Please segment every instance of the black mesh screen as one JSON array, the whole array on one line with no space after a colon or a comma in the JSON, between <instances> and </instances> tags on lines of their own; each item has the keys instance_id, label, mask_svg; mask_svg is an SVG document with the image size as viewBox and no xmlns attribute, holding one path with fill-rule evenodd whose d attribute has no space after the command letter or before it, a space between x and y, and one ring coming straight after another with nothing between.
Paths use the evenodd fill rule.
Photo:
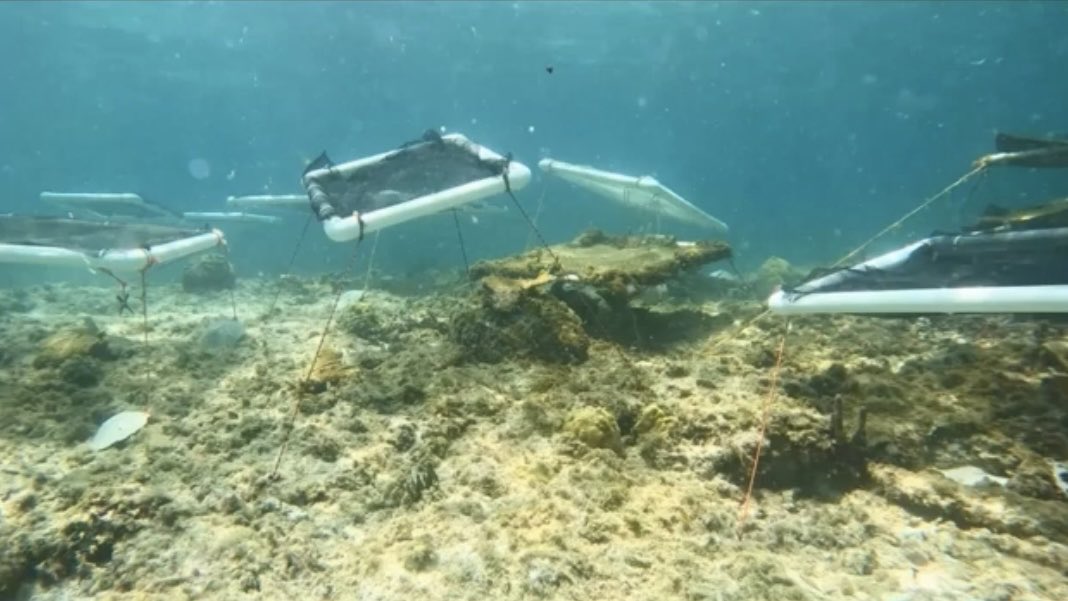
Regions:
<instances>
[{"instance_id":1,"label":"black mesh screen","mask_svg":"<svg viewBox=\"0 0 1068 601\"><path fill-rule=\"evenodd\" d=\"M318 206L312 208L320 218L331 213L344 218L356 212L368 212L402 203L423 196L489 177L500 176L505 168L505 161L482 161L477 155L458 145L437 138L410 144L399 149L382 161L366 166L347 176L334 169L315 180L326 194L327 202L333 211L324 213Z\"/></svg>"},{"instance_id":2,"label":"black mesh screen","mask_svg":"<svg viewBox=\"0 0 1068 601\"><path fill-rule=\"evenodd\" d=\"M154 203L135 204L116 201L112 202L106 201L96 201L83 206L86 210L113 218L144 219L158 219L162 217L168 217L180 220L181 214Z\"/></svg>"},{"instance_id":3,"label":"black mesh screen","mask_svg":"<svg viewBox=\"0 0 1068 601\"><path fill-rule=\"evenodd\" d=\"M47 200L50 202L76 214L83 214L87 213L109 219L130 219L134 220L165 219L181 220L181 214L161 204L140 199L137 203L118 199L95 199L90 202L79 201L61 197L57 197Z\"/></svg>"},{"instance_id":4,"label":"black mesh screen","mask_svg":"<svg viewBox=\"0 0 1068 601\"><path fill-rule=\"evenodd\" d=\"M1048 139L1034 138L1003 133L997 133L994 144L999 152L1014 153L1025 152L1038 154L1030 154L1011 160L1003 161L1002 164L1026 167L1057 168L1063 168L1068 167L1068 140L1060 139Z\"/></svg>"},{"instance_id":5,"label":"black mesh screen","mask_svg":"<svg viewBox=\"0 0 1068 601\"><path fill-rule=\"evenodd\" d=\"M85 252L98 252L110 249L152 248L152 246L201 234L207 230L193 230L154 225L105 223L62 218L6 215L0 217L0 243L20 245L60 247Z\"/></svg>"},{"instance_id":6,"label":"black mesh screen","mask_svg":"<svg viewBox=\"0 0 1068 601\"><path fill-rule=\"evenodd\" d=\"M816 292L861 291L987 286L1068 285L1068 227L1027 231L936 236L928 239L903 260L888 268L876 269L862 264L833 272L841 276L824 284L803 284L789 292L804 294Z\"/></svg>"}]
</instances>

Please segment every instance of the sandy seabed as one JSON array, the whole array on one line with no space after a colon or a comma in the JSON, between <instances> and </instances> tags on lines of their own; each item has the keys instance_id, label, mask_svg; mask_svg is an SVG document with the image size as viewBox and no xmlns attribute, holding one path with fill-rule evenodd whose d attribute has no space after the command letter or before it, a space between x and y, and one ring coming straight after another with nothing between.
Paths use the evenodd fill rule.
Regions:
<instances>
[{"instance_id":1,"label":"sandy seabed","mask_svg":"<svg viewBox=\"0 0 1068 601\"><path fill-rule=\"evenodd\" d=\"M333 296L325 283L299 281L282 291L275 314L264 317L276 284L244 279L234 297L245 335L232 349L204 334L232 312L227 292L193 296L170 284L151 289L148 340L144 343L140 316L117 316L113 288L50 285L0 295L0 599L432 599L943 600L1068 600L1068 497L1055 485L1048 462L1068 458L1068 324L1040 318L946 317L896 319L813 317L795 320L790 328L749 517L739 529L739 508L784 322L771 317L712 346L727 326L654 351L594 340L585 361L561 364L507 356L494 363L466 361L450 338L450 320L463 295L404 298L376 290L361 299L360 319L346 321L344 305L301 404L277 478L269 477ZM106 418L128 408L150 412L149 424L127 441L94 454L85 443ZM759 311L759 305L710 301L687 305L728 325ZM990 474L985 485L965 485L939 472L966 465ZM841 407L841 428L833 428L835 407ZM856 437L861 407L867 419ZM668 298L657 311L677 309Z\"/></svg>"}]
</instances>

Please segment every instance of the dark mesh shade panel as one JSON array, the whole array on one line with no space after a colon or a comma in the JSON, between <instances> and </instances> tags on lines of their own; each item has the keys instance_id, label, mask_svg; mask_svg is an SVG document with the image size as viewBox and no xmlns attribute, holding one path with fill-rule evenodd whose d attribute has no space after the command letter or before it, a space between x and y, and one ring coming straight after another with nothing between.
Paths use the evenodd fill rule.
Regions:
<instances>
[{"instance_id":1,"label":"dark mesh shade panel","mask_svg":"<svg viewBox=\"0 0 1068 601\"><path fill-rule=\"evenodd\" d=\"M180 220L181 215L160 205L147 203L141 204L135 204L120 202L104 202L98 201L84 206L84 209L112 218L143 219L157 219L161 217L168 217Z\"/></svg>"},{"instance_id":2,"label":"dark mesh shade panel","mask_svg":"<svg viewBox=\"0 0 1068 601\"><path fill-rule=\"evenodd\" d=\"M505 168L502 161L483 161L475 154L461 146L439 139L420 142L401 148L383 160L366 166L346 175L336 170L329 170L327 175L316 178L316 182L326 194L326 201L332 211L322 211L320 207L313 206L313 210L322 218L330 214L346 218L356 212L364 213L403 203L413 199L490 177L500 176Z\"/></svg>"},{"instance_id":3,"label":"dark mesh shade panel","mask_svg":"<svg viewBox=\"0 0 1068 601\"><path fill-rule=\"evenodd\" d=\"M934 236L925 240L916 248L894 264L878 268L863 264L824 274L788 292L798 294L825 292L901 290L934 288L1068 285L1068 227L1023 231Z\"/></svg>"},{"instance_id":4,"label":"dark mesh shade panel","mask_svg":"<svg viewBox=\"0 0 1068 601\"><path fill-rule=\"evenodd\" d=\"M1020 157L1009 160L1003 161L1002 164L1026 167L1055 168L1068 168L1068 140L1035 138L1003 133L997 133L995 140L995 144L997 151L1005 153L1024 153Z\"/></svg>"},{"instance_id":5,"label":"dark mesh shade panel","mask_svg":"<svg viewBox=\"0 0 1068 601\"><path fill-rule=\"evenodd\" d=\"M58 247L85 252L98 252L110 249L152 248L152 246L199 235L202 231L154 225L105 223L61 218L7 215L0 217L0 243L19 245Z\"/></svg>"},{"instance_id":6,"label":"dark mesh shade panel","mask_svg":"<svg viewBox=\"0 0 1068 601\"><path fill-rule=\"evenodd\" d=\"M65 193L43 192L41 196L42 200L78 215L83 214L99 218L113 220L148 220L153 219L180 220L183 215L162 205L147 201L138 195L130 193L115 194L77 193Z\"/></svg>"}]
</instances>

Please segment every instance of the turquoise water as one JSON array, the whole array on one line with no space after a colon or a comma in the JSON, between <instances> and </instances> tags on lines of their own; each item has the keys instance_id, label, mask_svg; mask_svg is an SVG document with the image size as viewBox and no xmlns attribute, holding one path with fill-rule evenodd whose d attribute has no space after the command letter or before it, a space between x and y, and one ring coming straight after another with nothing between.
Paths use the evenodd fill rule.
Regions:
<instances>
[{"instance_id":1,"label":"turquoise water","mask_svg":"<svg viewBox=\"0 0 1068 601\"><path fill-rule=\"evenodd\" d=\"M465 260L508 259L539 244L511 198L489 199L498 210L456 215L435 215L397 225L359 246L334 243L301 211L273 225L224 225L229 252L173 261L120 282L82 267L0 266L0 601L70 599L563 599L1060 601L1067 598L1068 329L1062 316L759 317L772 290L831 263L968 172L1001 131L1046 138L1068 133L1068 2L138 2L0 2L0 214L55 215L40 192L131 192L177 211L225 211L228 196L302 193L301 172L324 150L338 163L388 151L429 131L458 132L531 168L534 178L515 198L567 266L558 272L543 253L481 264L464 278ZM973 222L988 205L1021 208L1066 195L1065 170L991 169L935 202L857 257ZM731 227L726 235L627 209L541 172L536 164L545 157L658 180ZM671 234L688 243L632 236L635 232Z\"/></svg>"},{"instance_id":2,"label":"turquoise water","mask_svg":"<svg viewBox=\"0 0 1068 601\"><path fill-rule=\"evenodd\" d=\"M304 162L326 149L338 161L385 151L434 127L460 132L532 167L544 156L635 174L651 174L729 225L740 265L754 267L772 254L803 263L829 262L964 172L972 159L991 150L995 129L1040 135L1065 131L1064 80L1057 75L1068 53L1062 27L1068 16L1064 3L547 2L361 3L273 2L7 2L0 6L3 106L0 116L0 209L36 212L40 190L130 191L181 210L219 210L228 195L298 192ZM569 238L585 226L636 229L644 220L565 186L550 185L542 226L552 240ZM1048 196L1065 178L1045 176L985 189L969 206L948 202L911 224L907 236L953 225L988 201L1015 202L1023 195ZM451 230L417 224L396 235L385 260L417 266L460 261ZM290 249L261 243L265 230L233 233L236 259L245 272L281 270ZM476 258L514 251L526 227L515 217L467 236ZM298 266L315 271L319 254L339 252L318 238ZM522 197L533 207L544 184L538 175ZM702 232L677 225L670 231L689 238Z\"/></svg>"}]
</instances>

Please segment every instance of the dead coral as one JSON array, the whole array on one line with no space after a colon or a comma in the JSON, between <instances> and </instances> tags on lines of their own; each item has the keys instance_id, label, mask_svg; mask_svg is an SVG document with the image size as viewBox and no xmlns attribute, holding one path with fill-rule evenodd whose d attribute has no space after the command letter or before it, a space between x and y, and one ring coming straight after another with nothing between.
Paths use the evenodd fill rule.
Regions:
<instances>
[{"instance_id":1,"label":"dead coral","mask_svg":"<svg viewBox=\"0 0 1068 601\"><path fill-rule=\"evenodd\" d=\"M412 338L430 332L443 332L446 327L446 320L440 316L441 310L451 305L446 301L431 299L405 299L380 292L370 293L364 292L358 299L345 304L338 317L338 328L352 336L375 345L386 346L402 343Z\"/></svg>"},{"instance_id":2,"label":"dead coral","mask_svg":"<svg viewBox=\"0 0 1068 601\"><path fill-rule=\"evenodd\" d=\"M517 280L538 278L543 274L551 274L558 279L569 275L594 287L598 294L610 302L627 298L635 294L639 287L659 285L689 269L731 257L730 247L723 241L700 241L692 243L683 243L667 236L634 236L612 237L596 231L583 233L572 243L552 246L553 254L558 260L558 264L542 249L499 260L478 262L471 267L471 276L478 279L491 275Z\"/></svg>"},{"instance_id":3,"label":"dead coral","mask_svg":"<svg viewBox=\"0 0 1068 601\"><path fill-rule=\"evenodd\" d=\"M579 363L587 358L589 340L578 317L563 302L547 296L522 295L501 304L499 296L491 294L482 297L482 302L470 302L452 316L449 338L460 350L459 360L493 363L512 358L526 358L559 363Z\"/></svg>"},{"instance_id":4,"label":"dead coral","mask_svg":"<svg viewBox=\"0 0 1068 601\"><path fill-rule=\"evenodd\" d=\"M316 358L308 384L312 388L318 390L324 389L329 385L337 384L353 373L354 369L346 364L342 353L330 346L324 346Z\"/></svg>"},{"instance_id":5,"label":"dead coral","mask_svg":"<svg viewBox=\"0 0 1068 601\"><path fill-rule=\"evenodd\" d=\"M196 260L187 266L182 275L182 288L187 292L206 292L231 289L236 285L236 275L232 266L225 256L216 253L206 255Z\"/></svg>"},{"instance_id":6,"label":"dead coral","mask_svg":"<svg viewBox=\"0 0 1068 601\"><path fill-rule=\"evenodd\" d=\"M39 368L50 367L55 367L72 358L84 358L109 359L113 358L114 354L105 335L91 319L86 319L82 325L74 327L64 328L55 332L40 343L39 351L33 362L34 366Z\"/></svg>"},{"instance_id":7,"label":"dead coral","mask_svg":"<svg viewBox=\"0 0 1068 601\"><path fill-rule=\"evenodd\" d=\"M75 575L86 577L97 570L110 576L113 559L119 545L146 527L157 528L170 528L188 512L165 494L153 491L138 492L114 490L95 494L84 500L85 511L57 527L37 532L24 532L11 536L4 536L5 545L0 546L0 598L13 597L22 584L34 581L49 585ZM26 511L34 511L33 506L25 506Z\"/></svg>"},{"instance_id":8,"label":"dead coral","mask_svg":"<svg viewBox=\"0 0 1068 601\"><path fill-rule=\"evenodd\" d=\"M662 341L660 334L672 320L647 309L632 309L627 303L645 287L658 285L695 267L730 256L730 247L719 241L682 243L665 236L637 236L611 237L597 231L589 231L579 236L573 243L553 246L553 257L541 250L499 260L481 262L472 267L471 276L481 279L484 306L490 315L485 319L465 314L453 328L454 339L477 352L483 342L512 348L505 339L487 339L486 328L512 325L524 312L536 322L542 321L556 349L534 351L529 355L545 360L582 361L588 335L633 345ZM702 314L695 320L684 320L686 329L696 321L700 326ZM667 339L682 339L673 333ZM497 360L482 356L481 361Z\"/></svg>"},{"instance_id":9,"label":"dead coral","mask_svg":"<svg viewBox=\"0 0 1068 601\"><path fill-rule=\"evenodd\" d=\"M757 480L760 487L774 489L794 488L806 494L820 496L835 496L868 482L867 445L865 433L865 412L861 411L852 432L846 435L841 400L836 400L829 415L821 416L809 409L790 407L778 409L769 422L766 441L758 465ZM716 469L729 475L733 481L742 482L748 477L756 438L743 440L734 453L721 455Z\"/></svg>"},{"instance_id":10,"label":"dead coral","mask_svg":"<svg viewBox=\"0 0 1068 601\"><path fill-rule=\"evenodd\" d=\"M613 416L604 409L593 407L583 407L571 412L564 429L569 436L591 448L612 450L618 454L622 454L623 450L619 427Z\"/></svg>"},{"instance_id":11,"label":"dead coral","mask_svg":"<svg viewBox=\"0 0 1068 601\"><path fill-rule=\"evenodd\" d=\"M776 288L796 285L804 279L804 274L797 270L787 261L778 257L770 257L760 266L750 282L750 286L754 294L760 299L766 299Z\"/></svg>"}]
</instances>

